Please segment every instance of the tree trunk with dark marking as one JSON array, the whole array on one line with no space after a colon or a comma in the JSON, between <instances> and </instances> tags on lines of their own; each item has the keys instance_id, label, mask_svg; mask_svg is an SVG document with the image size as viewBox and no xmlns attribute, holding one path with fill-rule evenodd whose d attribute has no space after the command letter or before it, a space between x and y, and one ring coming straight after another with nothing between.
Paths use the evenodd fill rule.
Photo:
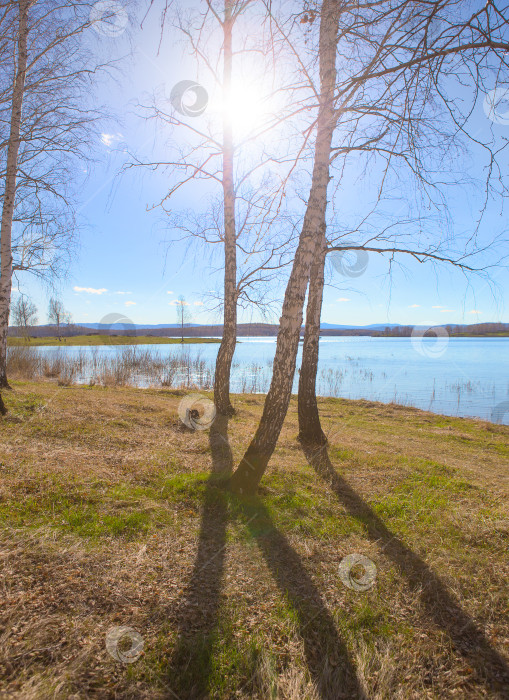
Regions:
<instances>
[{"instance_id":1,"label":"tree trunk with dark marking","mask_svg":"<svg viewBox=\"0 0 509 700\"><path fill-rule=\"evenodd\" d=\"M276 347L271 385L265 401L263 413L256 433L243 458L231 479L231 490L244 496L255 492L276 446L289 404L294 378L299 339L302 325L304 301L313 262L320 253L325 233L325 223L332 137L338 119L334 107L334 91L336 79L336 58L340 4L337 0L324 0L321 13L319 45L320 67L320 103L318 115L312 180L309 198L298 246L285 294Z\"/></svg>"},{"instance_id":2,"label":"tree trunk with dark marking","mask_svg":"<svg viewBox=\"0 0 509 700\"><path fill-rule=\"evenodd\" d=\"M8 139L5 183L0 230L0 387L8 389L7 368L7 341L12 283L12 228L16 191L16 181L17 175L23 100L27 66L28 6L28 0L19 0L19 13L17 43L17 65L12 97L9 141Z\"/></svg>"},{"instance_id":3,"label":"tree trunk with dark marking","mask_svg":"<svg viewBox=\"0 0 509 700\"><path fill-rule=\"evenodd\" d=\"M326 444L327 439L321 427L316 395L316 380L318 367L320 326L324 284L324 272L326 252L326 240L323 236L320 250L316 256L311 268L302 359L299 382L298 399L299 439L303 444L310 444L321 445Z\"/></svg>"},{"instance_id":4,"label":"tree trunk with dark marking","mask_svg":"<svg viewBox=\"0 0 509 700\"><path fill-rule=\"evenodd\" d=\"M234 174L234 152L232 123L225 109L223 120L223 198L224 224L224 314L222 339L216 361L214 389L214 400L217 411L224 416L233 415L234 410L230 400L230 381L231 367L235 350L237 331L237 289L236 276L237 272L236 251L235 195ZM223 84L225 103L228 104L231 88L233 48L232 43L232 33L234 21L232 17L232 0L225 0L225 19L223 25L224 40L223 51L224 60L223 77Z\"/></svg>"}]
</instances>

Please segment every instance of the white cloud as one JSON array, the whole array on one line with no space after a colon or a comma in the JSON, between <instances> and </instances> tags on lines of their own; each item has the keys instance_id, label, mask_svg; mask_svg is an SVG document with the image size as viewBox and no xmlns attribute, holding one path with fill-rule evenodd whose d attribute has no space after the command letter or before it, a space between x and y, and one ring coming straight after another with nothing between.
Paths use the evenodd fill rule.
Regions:
<instances>
[{"instance_id":1,"label":"white cloud","mask_svg":"<svg viewBox=\"0 0 509 700\"><path fill-rule=\"evenodd\" d=\"M410 305L409 308L420 308L420 305L418 304L412 304L414 305Z\"/></svg>"},{"instance_id":2,"label":"white cloud","mask_svg":"<svg viewBox=\"0 0 509 700\"><path fill-rule=\"evenodd\" d=\"M185 301L181 302L177 300L173 300L167 305L174 306L179 306L182 304L183 306L187 306L191 305L189 303Z\"/></svg>"},{"instance_id":3,"label":"white cloud","mask_svg":"<svg viewBox=\"0 0 509 700\"><path fill-rule=\"evenodd\" d=\"M472 310L467 313L471 314L480 315L484 312L477 310Z\"/></svg>"},{"instance_id":4,"label":"white cloud","mask_svg":"<svg viewBox=\"0 0 509 700\"><path fill-rule=\"evenodd\" d=\"M133 293L129 291L128 291L116 291L115 294L118 295L129 295Z\"/></svg>"},{"instance_id":5,"label":"white cloud","mask_svg":"<svg viewBox=\"0 0 509 700\"><path fill-rule=\"evenodd\" d=\"M19 293L19 291L20 291L18 287L12 287L11 289L11 293Z\"/></svg>"},{"instance_id":6,"label":"white cloud","mask_svg":"<svg viewBox=\"0 0 509 700\"><path fill-rule=\"evenodd\" d=\"M101 141L106 147L110 148L116 142L120 141L123 137L123 135L117 132L116 134L101 133Z\"/></svg>"},{"instance_id":7,"label":"white cloud","mask_svg":"<svg viewBox=\"0 0 509 700\"><path fill-rule=\"evenodd\" d=\"M168 292L166 293L171 295L175 293L172 291L166 291Z\"/></svg>"},{"instance_id":8,"label":"white cloud","mask_svg":"<svg viewBox=\"0 0 509 700\"><path fill-rule=\"evenodd\" d=\"M454 311L455 310L447 309L441 309L441 313L453 313Z\"/></svg>"},{"instance_id":9,"label":"white cloud","mask_svg":"<svg viewBox=\"0 0 509 700\"><path fill-rule=\"evenodd\" d=\"M106 288L102 288L98 289L94 288L88 288L76 286L72 288L77 292L82 292L90 294L95 294L100 295L108 291Z\"/></svg>"},{"instance_id":10,"label":"white cloud","mask_svg":"<svg viewBox=\"0 0 509 700\"><path fill-rule=\"evenodd\" d=\"M194 304L196 306L202 306L204 305L203 302L199 301L195 301Z\"/></svg>"},{"instance_id":11,"label":"white cloud","mask_svg":"<svg viewBox=\"0 0 509 700\"><path fill-rule=\"evenodd\" d=\"M336 302L347 302L352 301L348 298L341 297L341 298L336 299Z\"/></svg>"},{"instance_id":12,"label":"white cloud","mask_svg":"<svg viewBox=\"0 0 509 700\"><path fill-rule=\"evenodd\" d=\"M136 302L130 301L126 301L125 304L126 307L132 306L136 305Z\"/></svg>"},{"instance_id":13,"label":"white cloud","mask_svg":"<svg viewBox=\"0 0 509 700\"><path fill-rule=\"evenodd\" d=\"M444 307L437 305L439 306L432 306L433 309L441 309Z\"/></svg>"}]
</instances>

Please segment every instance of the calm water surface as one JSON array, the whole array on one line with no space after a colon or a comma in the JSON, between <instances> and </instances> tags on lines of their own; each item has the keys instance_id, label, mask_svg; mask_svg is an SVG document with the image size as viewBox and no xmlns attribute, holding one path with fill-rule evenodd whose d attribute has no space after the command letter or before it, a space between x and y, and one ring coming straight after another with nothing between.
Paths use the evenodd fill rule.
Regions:
<instances>
[{"instance_id":1,"label":"calm water surface","mask_svg":"<svg viewBox=\"0 0 509 700\"><path fill-rule=\"evenodd\" d=\"M321 339L318 384L319 395L400 403L452 416L472 416L509 424L509 338L458 338L444 339L345 337L326 337ZM269 385L276 338L243 337L237 345L232 376L232 391L265 392ZM200 358L213 367L219 344L194 344L190 345L141 345L136 347L163 356ZM59 351L70 354L95 352L109 356L122 351L122 346L98 346L94 347L64 347ZM297 391L298 373L296 373L293 391ZM43 347L39 351L50 352L55 348ZM298 366L300 366L302 345L299 350Z\"/></svg>"}]
</instances>

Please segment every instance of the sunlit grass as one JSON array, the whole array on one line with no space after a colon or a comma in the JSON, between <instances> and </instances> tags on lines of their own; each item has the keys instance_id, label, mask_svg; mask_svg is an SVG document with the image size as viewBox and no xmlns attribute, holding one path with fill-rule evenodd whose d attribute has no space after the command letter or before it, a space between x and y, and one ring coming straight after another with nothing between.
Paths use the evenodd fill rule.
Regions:
<instances>
[{"instance_id":1,"label":"sunlit grass","mask_svg":"<svg viewBox=\"0 0 509 700\"><path fill-rule=\"evenodd\" d=\"M418 411L343 400L321 400L321 409L338 428L330 434L329 454L336 473L364 505L343 502L307 462L297 442L296 404L293 399L280 441L256 498L242 503L228 493L219 477L212 477L208 431L183 431L177 408L186 391L14 382L14 391L4 393L9 413L0 423L0 534L2 541L4 599L0 619L18 619L20 631L10 631L0 659L13 665L13 654L24 654L23 676L6 674L7 690L20 683L19 698L34 684L48 696L57 689L67 697L93 687L96 694L158 698L171 690L181 697L192 697L199 682L204 683L209 697L318 698L308 663L315 644L325 646L316 658L333 658L327 682L335 683L337 638L345 644L372 697L382 681L387 699L403 689L408 696L427 697L431 667L436 696L446 697L452 684L466 697L482 696L485 686L454 652L447 633L420 603L418 589L409 585L404 561L398 564L385 554L396 540L430 569L501 653L508 637L506 567L509 538L503 480L509 466L503 450L509 443L509 428L467 419L450 419ZM263 396L235 396L238 413L230 422L229 435L234 465L244 452L262 408ZM134 627L144 638L144 654L133 664L123 666L106 654L104 640L107 630L119 624ZM365 593L345 588L337 571L344 556L359 551L376 563L376 580ZM375 519L388 532L386 541L373 531ZM69 667L69 654L81 654L79 667ZM50 664L40 649L53 648Z\"/></svg>"}]
</instances>

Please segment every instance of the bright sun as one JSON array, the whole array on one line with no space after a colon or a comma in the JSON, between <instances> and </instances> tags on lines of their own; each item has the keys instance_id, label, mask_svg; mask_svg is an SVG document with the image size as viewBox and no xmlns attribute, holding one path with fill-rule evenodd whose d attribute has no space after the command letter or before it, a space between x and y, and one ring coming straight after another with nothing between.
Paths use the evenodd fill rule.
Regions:
<instances>
[{"instance_id":1,"label":"bright sun","mask_svg":"<svg viewBox=\"0 0 509 700\"><path fill-rule=\"evenodd\" d=\"M251 131L258 126L266 119L269 113L268 105L261 91L247 85L243 86L237 85L232 90L229 99L223 103L223 108L229 120L236 131L245 132Z\"/></svg>"},{"instance_id":2,"label":"bright sun","mask_svg":"<svg viewBox=\"0 0 509 700\"><path fill-rule=\"evenodd\" d=\"M271 100L267 98L267 93L257 85L251 84L244 85L236 83L232 88L229 96L226 100L219 96L210 99L208 110L222 119L225 114L229 123L232 125L236 138L242 138L261 126L267 121L271 113Z\"/></svg>"}]
</instances>

